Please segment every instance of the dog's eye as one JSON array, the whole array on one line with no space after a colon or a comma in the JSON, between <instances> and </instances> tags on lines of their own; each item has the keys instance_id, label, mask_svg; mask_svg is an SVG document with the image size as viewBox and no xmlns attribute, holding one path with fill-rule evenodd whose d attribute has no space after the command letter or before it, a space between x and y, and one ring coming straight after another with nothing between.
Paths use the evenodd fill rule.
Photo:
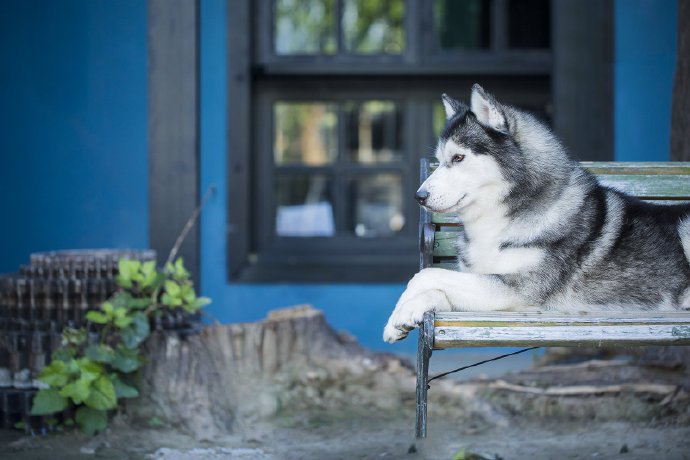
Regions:
<instances>
[{"instance_id":1,"label":"dog's eye","mask_svg":"<svg viewBox=\"0 0 690 460\"><path fill-rule=\"evenodd\" d=\"M464 160L465 156L466 155L456 154L451 158L452 163L459 163Z\"/></svg>"}]
</instances>

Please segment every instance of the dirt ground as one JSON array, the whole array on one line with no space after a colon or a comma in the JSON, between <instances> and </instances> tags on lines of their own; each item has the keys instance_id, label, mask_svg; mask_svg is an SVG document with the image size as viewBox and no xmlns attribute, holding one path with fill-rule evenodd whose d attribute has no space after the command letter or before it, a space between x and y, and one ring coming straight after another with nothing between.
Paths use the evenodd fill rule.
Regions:
<instances>
[{"instance_id":1,"label":"dirt ground","mask_svg":"<svg viewBox=\"0 0 690 460\"><path fill-rule=\"evenodd\" d=\"M482 422L446 422L429 417L429 438L416 442L413 432L414 412L408 407L396 416L361 413L355 414L313 414L303 420L275 420L247 429L244 435L229 436L209 442L200 442L171 428L131 427L126 420L117 420L106 433L91 439L79 434L55 435L28 438L18 431L0 431L0 457L4 459L41 460L97 458L102 459L155 459L166 460L197 459L201 460L222 459L317 459L330 460L398 458L412 459L532 459L536 460L577 458L632 459L690 459L690 427L669 426L652 421L631 423L617 422L594 423L585 421L522 420L515 415L506 426L492 426Z\"/></svg>"}]
</instances>

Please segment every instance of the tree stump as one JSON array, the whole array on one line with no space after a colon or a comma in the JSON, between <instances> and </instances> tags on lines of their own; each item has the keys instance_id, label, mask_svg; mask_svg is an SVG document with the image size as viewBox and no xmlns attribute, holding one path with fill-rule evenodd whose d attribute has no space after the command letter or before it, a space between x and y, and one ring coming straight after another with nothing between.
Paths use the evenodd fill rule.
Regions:
<instances>
[{"instance_id":1,"label":"tree stump","mask_svg":"<svg viewBox=\"0 0 690 460\"><path fill-rule=\"evenodd\" d=\"M141 376L141 397L131 401L127 407L128 414L136 419L149 420L155 417L190 432L199 439L213 439L277 414L318 409L327 410L346 407L363 407L386 410L398 407L402 399L413 400L415 380L411 366L396 356L372 352L358 345L353 338L336 332L326 322L323 313L308 305L271 312L265 320L252 323L207 326L199 334L183 337L169 332L154 334L146 344L147 362Z\"/></svg>"}]
</instances>

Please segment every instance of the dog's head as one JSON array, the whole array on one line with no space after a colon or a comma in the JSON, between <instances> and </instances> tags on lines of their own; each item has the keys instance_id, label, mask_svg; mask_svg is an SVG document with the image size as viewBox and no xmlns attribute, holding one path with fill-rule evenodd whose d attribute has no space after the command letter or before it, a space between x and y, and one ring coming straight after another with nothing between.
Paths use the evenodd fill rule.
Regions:
<instances>
[{"instance_id":1,"label":"dog's head","mask_svg":"<svg viewBox=\"0 0 690 460\"><path fill-rule=\"evenodd\" d=\"M438 168L420 187L416 195L418 202L433 212L461 212L467 207L480 201L487 203L499 201L508 193L510 188L509 171L520 167L520 149L514 136L514 109L501 104L491 95L475 84L472 89L470 107L444 94L442 98L446 114L446 125L437 145L436 154L439 164Z\"/></svg>"}]
</instances>

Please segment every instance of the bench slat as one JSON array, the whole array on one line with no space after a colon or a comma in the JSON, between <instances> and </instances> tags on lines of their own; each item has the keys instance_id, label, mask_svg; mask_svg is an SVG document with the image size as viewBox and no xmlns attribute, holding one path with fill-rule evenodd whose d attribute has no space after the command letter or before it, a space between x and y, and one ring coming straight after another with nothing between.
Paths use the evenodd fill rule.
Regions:
<instances>
[{"instance_id":1,"label":"bench slat","mask_svg":"<svg viewBox=\"0 0 690 460\"><path fill-rule=\"evenodd\" d=\"M581 165L594 174L598 175L611 174L640 174L663 175L669 174L680 175L690 175L690 162L580 162Z\"/></svg>"},{"instance_id":2,"label":"bench slat","mask_svg":"<svg viewBox=\"0 0 690 460\"><path fill-rule=\"evenodd\" d=\"M686 200L690 199L690 176L686 175L662 175L658 176L650 175L599 175L597 176L602 184L647 200Z\"/></svg>"},{"instance_id":3,"label":"bench slat","mask_svg":"<svg viewBox=\"0 0 690 460\"><path fill-rule=\"evenodd\" d=\"M513 312L481 313L469 312L437 313L434 319L434 349L441 349L455 347L495 346L545 346L660 345L681 345L690 344L690 313L682 312L655 313L651 312L627 312L611 311L579 315L532 312L517 313Z\"/></svg>"}]
</instances>

